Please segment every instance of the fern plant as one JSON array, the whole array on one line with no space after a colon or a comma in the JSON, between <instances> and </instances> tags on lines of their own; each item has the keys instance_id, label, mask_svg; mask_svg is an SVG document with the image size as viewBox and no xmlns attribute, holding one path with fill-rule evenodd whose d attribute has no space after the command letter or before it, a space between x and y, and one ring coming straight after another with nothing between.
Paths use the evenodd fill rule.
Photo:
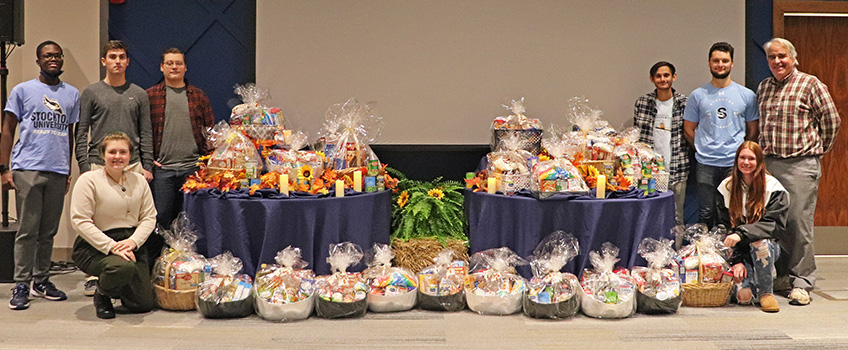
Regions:
<instances>
[{"instance_id":1,"label":"fern plant","mask_svg":"<svg viewBox=\"0 0 848 350\"><path fill-rule=\"evenodd\" d=\"M396 238L404 241L416 238L434 238L444 244L448 239L467 241L466 230L466 220L464 210L464 201L462 192L464 185L457 181L450 181L444 180L440 177L430 181L411 180L395 169L387 168L389 174L399 179L397 190L393 195L392 226L392 238Z\"/></svg>"}]
</instances>

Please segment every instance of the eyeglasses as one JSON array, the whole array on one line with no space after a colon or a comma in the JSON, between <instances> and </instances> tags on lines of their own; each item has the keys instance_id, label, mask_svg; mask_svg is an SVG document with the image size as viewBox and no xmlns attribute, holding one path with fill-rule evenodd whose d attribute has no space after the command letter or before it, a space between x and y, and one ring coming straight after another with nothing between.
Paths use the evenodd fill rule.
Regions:
<instances>
[{"instance_id":1,"label":"eyeglasses","mask_svg":"<svg viewBox=\"0 0 848 350\"><path fill-rule=\"evenodd\" d=\"M49 59L53 58L58 59L63 59L64 55L61 53L44 53L46 54L42 54L41 57L43 59Z\"/></svg>"},{"instance_id":2,"label":"eyeglasses","mask_svg":"<svg viewBox=\"0 0 848 350\"><path fill-rule=\"evenodd\" d=\"M167 61L162 63L165 66L175 66L180 67L185 65L186 64L182 61Z\"/></svg>"}]
</instances>

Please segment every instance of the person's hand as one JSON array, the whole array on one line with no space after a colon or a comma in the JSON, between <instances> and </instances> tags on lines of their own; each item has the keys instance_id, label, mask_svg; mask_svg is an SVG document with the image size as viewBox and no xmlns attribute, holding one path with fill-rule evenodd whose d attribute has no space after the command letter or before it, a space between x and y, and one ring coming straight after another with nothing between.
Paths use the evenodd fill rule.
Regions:
<instances>
[{"instance_id":1,"label":"person's hand","mask_svg":"<svg viewBox=\"0 0 848 350\"><path fill-rule=\"evenodd\" d=\"M145 169L142 169L142 173L144 178L147 182L150 182L153 178L153 174Z\"/></svg>"},{"instance_id":2,"label":"person's hand","mask_svg":"<svg viewBox=\"0 0 848 350\"><path fill-rule=\"evenodd\" d=\"M741 237L738 233L734 233L729 235L724 239L724 245L728 247L733 247L738 243L741 241Z\"/></svg>"},{"instance_id":3,"label":"person's hand","mask_svg":"<svg viewBox=\"0 0 848 350\"><path fill-rule=\"evenodd\" d=\"M120 257L126 260L127 261L136 261L136 259L133 251L128 249L120 249L112 247L111 253Z\"/></svg>"},{"instance_id":4,"label":"person's hand","mask_svg":"<svg viewBox=\"0 0 848 350\"><path fill-rule=\"evenodd\" d=\"M113 249L126 250L134 251L137 247L136 242L130 239L124 239L126 240L118 241L116 244L113 248Z\"/></svg>"},{"instance_id":5,"label":"person's hand","mask_svg":"<svg viewBox=\"0 0 848 350\"><path fill-rule=\"evenodd\" d=\"M0 179L2 182L2 188L5 189L17 190L15 183L14 185L13 175L11 170L10 170L0 175Z\"/></svg>"},{"instance_id":6,"label":"person's hand","mask_svg":"<svg viewBox=\"0 0 848 350\"><path fill-rule=\"evenodd\" d=\"M162 167L162 164L160 162L156 161L153 162L155 166L160 167Z\"/></svg>"},{"instance_id":7,"label":"person's hand","mask_svg":"<svg viewBox=\"0 0 848 350\"><path fill-rule=\"evenodd\" d=\"M737 283L741 283L747 276L747 270L743 263L737 263L731 267L732 273L733 271L734 282Z\"/></svg>"},{"instance_id":8,"label":"person's hand","mask_svg":"<svg viewBox=\"0 0 848 350\"><path fill-rule=\"evenodd\" d=\"M68 178L66 185L65 192L65 194L66 196L69 191L71 183L71 178L69 175Z\"/></svg>"}]
</instances>

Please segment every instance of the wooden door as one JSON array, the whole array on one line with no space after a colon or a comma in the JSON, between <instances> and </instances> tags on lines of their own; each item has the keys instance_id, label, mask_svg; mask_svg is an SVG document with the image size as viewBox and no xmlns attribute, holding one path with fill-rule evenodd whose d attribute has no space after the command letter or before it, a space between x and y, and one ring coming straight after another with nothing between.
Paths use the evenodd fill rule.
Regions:
<instances>
[{"instance_id":1,"label":"wooden door","mask_svg":"<svg viewBox=\"0 0 848 350\"><path fill-rule=\"evenodd\" d=\"M848 3L824 1L775 1L774 6L774 36L786 38L795 45L798 56L798 70L815 76L827 86L843 122L834 147L822 160L822 171L815 217L815 226L848 226L848 207L844 204L848 195L848 182L845 175L848 171L848 120L845 119L848 114L848 61L844 56L848 49Z\"/></svg>"}]
</instances>

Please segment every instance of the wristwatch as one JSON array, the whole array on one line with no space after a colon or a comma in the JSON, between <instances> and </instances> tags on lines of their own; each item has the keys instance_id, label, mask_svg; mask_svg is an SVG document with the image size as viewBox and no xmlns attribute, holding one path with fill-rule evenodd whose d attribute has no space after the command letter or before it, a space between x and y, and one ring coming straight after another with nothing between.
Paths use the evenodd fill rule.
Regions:
<instances>
[{"instance_id":1,"label":"wristwatch","mask_svg":"<svg viewBox=\"0 0 848 350\"><path fill-rule=\"evenodd\" d=\"M4 174L10 170L8 165L6 164L0 164L0 174Z\"/></svg>"}]
</instances>

